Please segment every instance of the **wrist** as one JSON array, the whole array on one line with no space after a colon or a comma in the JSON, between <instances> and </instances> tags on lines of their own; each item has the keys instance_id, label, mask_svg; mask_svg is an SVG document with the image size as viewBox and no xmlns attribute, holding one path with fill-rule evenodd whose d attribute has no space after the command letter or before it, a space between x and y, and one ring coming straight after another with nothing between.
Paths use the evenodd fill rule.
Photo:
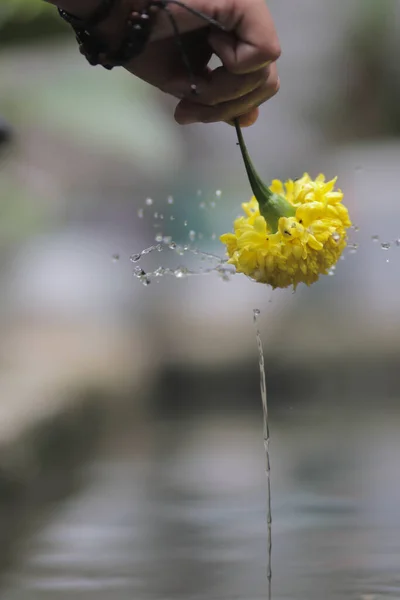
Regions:
<instances>
[{"instance_id":1,"label":"wrist","mask_svg":"<svg viewBox=\"0 0 400 600\"><path fill-rule=\"evenodd\" d=\"M80 19L85 19L87 18L96 11L100 4L100 0L47 0L52 4L76 17Z\"/></svg>"},{"instance_id":2,"label":"wrist","mask_svg":"<svg viewBox=\"0 0 400 600\"><path fill-rule=\"evenodd\" d=\"M143 6L143 0L99 0L96 8L84 18L68 11L73 10L73 3L77 0L52 0L57 5L61 17L72 26L81 52L92 66L101 65L109 70L117 66L124 66L134 57L141 53L149 39L157 10L154 0L149 2L149 9ZM85 4L85 14L89 4ZM63 9L67 4L69 10Z\"/></svg>"}]
</instances>

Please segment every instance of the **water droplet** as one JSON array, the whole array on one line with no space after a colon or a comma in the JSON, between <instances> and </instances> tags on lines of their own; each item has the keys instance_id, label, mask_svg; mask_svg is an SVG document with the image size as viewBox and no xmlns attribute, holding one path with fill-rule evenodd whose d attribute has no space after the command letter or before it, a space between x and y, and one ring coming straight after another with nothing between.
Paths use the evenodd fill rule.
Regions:
<instances>
[{"instance_id":1,"label":"water droplet","mask_svg":"<svg viewBox=\"0 0 400 600\"><path fill-rule=\"evenodd\" d=\"M174 200L173 196L168 196L167 201L168 204L170 205L174 204Z\"/></svg>"},{"instance_id":2,"label":"water droplet","mask_svg":"<svg viewBox=\"0 0 400 600\"><path fill-rule=\"evenodd\" d=\"M137 212L138 217L141 219L144 217L144 210L143 208L139 208Z\"/></svg>"},{"instance_id":3,"label":"water droplet","mask_svg":"<svg viewBox=\"0 0 400 600\"><path fill-rule=\"evenodd\" d=\"M354 226L354 230L355 232L359 232L360 231L360 227L356 226Z\"/></svg>"},{"instance_id":4,"label":"water droplet","mask_svg":"<svg viewBox=\"0 0 400 600\"><path fill-rule=\"evenodd\" d=\"M118 254L113 254L112 257L113 262L118 262L120 259L120 255Z\"/></svg>"},{"instance_id":5,"label":"water droplet","mask_svg":"<svg viewBox=\"0 0 400 600\"><path fill-rule=\"evenodd\" d=\"M187 227L188 226L188 222L186 219L184 222L184 226Z\"/></svg>"},{"instance_id":6,"label":"water droplet","mask_svg":"<svg viewBox=\"0 0 400 600\"><path fill-rule=\"evenodd\" d=\"M156 220L157 218L158 220L159 216L158 212L154 212L154 215L153 215Z\"/></svg>"},{"instance_id":7,"label":"water droplet","mask_svg":"<svg viewBox=\"0 0 400 600\"><path fill-rule=\"evenodd\" d=\"M150 198L146 198L145 203L147 206L151 206L153 204L153 200Z\"/></svg>"},{"instance_id":8,"label":"water droplet","mask_svg":"<svg viewBox=\"0 0 400 600\"><path fill-rule=\"evenodd\" d=\"M175 219L175 217L171 215L170 217L170 221L174 221Z\"/></svg>"},{"instance_id":9,"label":"water droplet","mask_svg":"<svg viewBox=\"0 0 400 600\"><path fill-rule=\"evenodd\" d=\"M211 236L212 241L213 240L216 240L216 236L217 237L215 233L214 232Z\"/></svg>"},{"instance_id":10,"label":"water droplet","mask_svg":"<svg viewBox=\"0 0 400 600\"><path fill-rule=\"evenodd\" d=\"M162 221L164 219L164 215L162 214L160 214L159 217Z\"/></svg>"},{"instance_id":11,"label":"water droplet","mask_svg":"<svg viewBox=\"0 0 400 600\"><path fill-rule=\"evenodd\" d=\"M357 243L352 243L354 244L349 244L349 252L350 254L354 254L356 253L359 246Z\"/></svg>"},{"instance_id":12,"label":"water droplet","mask_svg":"<svg viewBox=\"0 0 400 600\"><path fill-rule=\"evenodd\" d=\"M174 272L174 276L177 278L183 278L187 276L188 275L188 271L187 268L182 266L183 267L178 267Z\"/></svg>"},{"instance_id":13,"label":"water droplet","mask_svg":"<svg viewBox=\"0 0 400 600\"><path fill-rule=\"evenodd\" d=\"M372 241L374 242L378 242L379 240L379 235L373 235L371 238Z\"/></svg>"},{"instance_id":14,"label":"water droplet","mask_svg":"<svg viewBox=\"0 0 400 600\"><path fill-rule=\"evenodd\" d=\"M172 241L172 237L170 236L164 236L162 240L165 244L171 244Z\"/></svg>"},{"instance_id":15,"label":"water droplet","mask_svg":"<svg viewBox=\"0 0 400 600\"><path fill-rule=\"evenodd\" d=\"M336 233L335 232L332 236L332 238L335 242L339 242L341 238L340 234Z\"/></svg>"},{"instance_id":16,"label":"water droplet","mask_svg":"<svg viewBox=\"0 0 400 600\"><path fill-rule=\"evenodd\" d=\"M387 258L386 263L389 263L391 261L388 259Z\"/></svg>"},{"instance_id":17,"label":"water droplet","mask_svg":"<svg viewBox=\"0 0 400 600\"><path fill-rule=\"evenodd\" d=\"M386 250L386 251L390 249L391 245L390 241L385 243L381 243L381 249Z\"/></svg>"},{"instance_id":18,"label":"water droplet","mask_svg":"<svg viewBox=\"0 0 400 600\"><path fill-rule=\"evenodd\" d=\"M203 210L204 208L205 210L206 206L205 202L201 202L199 205L199 208Z\"/></svg>"},{"instance_id":19,"label":"water droplet","mask_svg":"<svg viewBox=\"0 0 400 600\"><path fill-rule=\"evenodd\" d=\"M216 206L216 202L215 201L211 201L210 203L210 207L213 208L217 207Z\"/></svg>"},{"instance_id":20,"label":"water droplet","mask_svg":"<svg viewBox=\"0 0 400 600\"><path fill-rule=\"evenodd\" d=\"M218 189L215 193L217 197L221 197L222 193L222 191Z\"/></svg>"},{"instance_id":21,"label":"water droplet","mask_svg":"<svg viewBox=\"0 0 400 600\"><path fill-rule=\"evenodd\" d=\"M397 239L396 242L395 241L397 247L400 247L400 239Z\"/></svg>"},{"instance_id":22,"label":"water droplet","mask_svg":"<svg viewBox=\"0 0 400 600\"><path fill-rule=\"evenodd\" d=\"M254 320L255 319L257 319L258 315L259 317L261 313L260 309L256 308L257 309L253 309Z\"/></svg>"},{"instance_id":23,"label":"water droplet","mask_svg":"<svg viewBox=\"0 0 400 600\"><path fill-rule=\"evenodd\" d=\"M196 232L192 230L189 233L189 237L190 241L195 241L196 237Z\"/></svg>"},{"instance_id":24,"label":"water droplet","mask_svg":"<svg viewBox=\"0 0 400 600\"><path fill-rule=\"evenodd\" d=\"M130 257L130 261L133 262L138 262L141 258L141 254L135 254L131 256Z\"/></svg>"},{"instance_id":25,"label":"water droplet","mask_svg":"<svg viewBox=\"0 0 400 600\"><path fill-rule=\"evenodd\" d=\"M158 234L155 238L155 240L157 243L161 243L163 240L163 236L162 234Z\"/></svg>"},{"instance_id":26,"label":"water droplet","mask_svg":"<svg viewBox=\"0 0 400 600\"><path fill-rule=\"evenodd\" d=\"M133 274L144 286L148 286L151 282L150 278L148 277L146 273L142 268L138 266L134 268Z\"/></svg>"},{"instance_id":27,"label":"water droplet","mask_svg":"<svg viewBox=\"0 0 400 600\"><path fill-rule=\"evenodd\" d=\"M171 250L175 250L177 248L177 244L175 242L171 242L169 245L169 247Z\"/></svg>"}]
</instances>

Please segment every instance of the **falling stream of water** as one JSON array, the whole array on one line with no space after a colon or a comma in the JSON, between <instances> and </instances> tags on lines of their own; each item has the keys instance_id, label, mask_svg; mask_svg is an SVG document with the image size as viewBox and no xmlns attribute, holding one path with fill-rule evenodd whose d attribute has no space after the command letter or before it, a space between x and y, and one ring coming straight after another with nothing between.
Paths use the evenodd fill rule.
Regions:
<instances>
[{"instance_id":1,"label":"falling stream of water","mask_svg":"<svg viewBox=\"0 0 400 600\"><path fill-rule=\"evenodd\" d=\"M269 447L270 441L267 393L265 366L263 347L258 323L258 319L260 315L260 309L253 309L253 320L256 332L256 338L258 351L260 380L260 386L263 415L263 433L265 452L265 470L267 481L267 521L268 533L267 542L268 546L267 551L267 569L268 591L268 600L272 599L272 591L271 587L272 581L272 522L271 499L271 473Z\"/></svg>"}]
</instances>

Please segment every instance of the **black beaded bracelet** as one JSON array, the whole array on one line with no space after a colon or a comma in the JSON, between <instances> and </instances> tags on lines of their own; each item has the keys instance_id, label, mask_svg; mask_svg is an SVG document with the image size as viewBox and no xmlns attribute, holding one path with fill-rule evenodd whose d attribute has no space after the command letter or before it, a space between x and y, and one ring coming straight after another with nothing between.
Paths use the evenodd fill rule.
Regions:
<instances>
[{"instance_id":1,"label":"black beaded bracelet","mask_svg":"<svg viewBox=\"0 0 400 600\"><path fill-rule=\"evenodd\" d=\"M58 9L61 18L73 27L81 52L92 66L100 65L109 70L115 67L124 65L143 51L149 39L154 19L154 12L150 8L144 9L140 12L131 11L126 19L125 34L117 52L111 53L108 47L100 37L93 29L103 21L108 18L115 5L117 0L102 0L96 11L86 19L80 19L70 14L62 9Z\"/></svg>"}]
</instances>

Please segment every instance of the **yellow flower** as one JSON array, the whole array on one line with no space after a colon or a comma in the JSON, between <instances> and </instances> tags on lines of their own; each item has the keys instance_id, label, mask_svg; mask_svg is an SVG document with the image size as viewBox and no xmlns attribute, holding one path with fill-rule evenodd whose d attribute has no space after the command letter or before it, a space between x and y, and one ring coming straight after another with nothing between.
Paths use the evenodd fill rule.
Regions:
<instances>
[{"instance_id":1,"label":"yellow flower","mask_svg":"<svg viewBox=\"0 0 400 600\"><path fill-rule=\"evenodd\" d=\"M220 238L226 246L230 264L236 267L237 272L243 273L258 282L268 284L275 288L284 288L293 285L294 290L300 282L309 285L317 281L321 274L327 274L336 263L346 245L346 230L351 224L347 208L342 204L343 194L340 190L335 190L336 178L326 183L324 175L320 175L313 181L307 173L302 178L296 181L289 180L284 184L276 179L269 188L264 188L260 195L260 189L253 185L253 191L257 191L262 200L263 216L260 212L260 204L254 196L250 202L242 204L246 216L239 217L234 224L234 233L227 233ZM271 213L270 203L273 198L279 198L282 202L283 210ZM288 203L285 208L283 198Z\"/></svg>"},{"instance_id":2,"label":"yellow flower","mask_svg":"<svg viewBox=\"0 0 400 600\"><path fill-rule=\"evenodd\" d=\"M320 175L313 181L307 173L297 181L288 180L285 184L278 180L274 180L270 187L266 186L258 175L251 161L246 147L238 120L234 120L238 141L249 180L254 196L250 202L242 205L246 216L239 217L234 224L234 233L221 236L221 241L226 245L230 263L236 267L237 272L243 273L258 282L268 284L275 288L285 288L292 285L294 289L302 282L308 285L317 281L321 274L326 274L334 267L346 245L346 229L350 227L351 223L347 209L342 203L343 195L340 190L335 190L336 178L326 183L324 175Z\"/></svg>"}]
</instances>

